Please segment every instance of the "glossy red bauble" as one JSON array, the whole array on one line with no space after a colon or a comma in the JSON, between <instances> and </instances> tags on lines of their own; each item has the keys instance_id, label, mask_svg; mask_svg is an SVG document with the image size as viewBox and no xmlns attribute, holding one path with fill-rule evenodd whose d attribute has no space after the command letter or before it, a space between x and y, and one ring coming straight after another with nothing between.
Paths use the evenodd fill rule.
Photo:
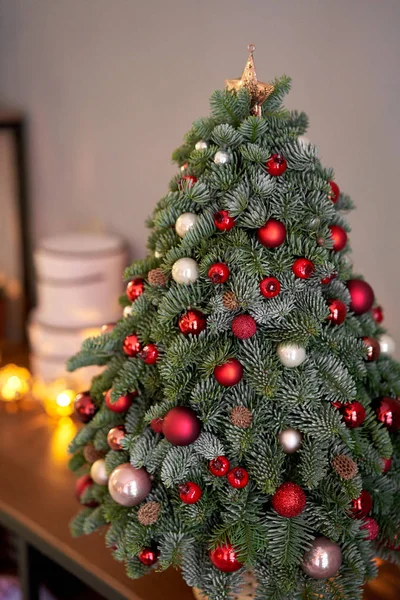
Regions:
<instances>
[{"instance_id":1,"label":"glossy red bauble","mask_svg":"<svg viewBox=\"0 0 400 600\"><path fill-rule=\"evenodd\" d=\"M254 318L249 315L238 315L233 319L232 324L232 331L234 336L240 339L247 339L251 337L255 334L257 330L257 326Z\"/></svg>"},{"instance_id":2,"label":"glossy red bauble","mask_svg":"<svg viewBox=\"0 0 400 600\"><path fill-rule=\"evenodd\" d=\"M118 413L126 412L130 407L134 398L139 394L136 391L119 397L115 402L112 402L111 395L112 389L107 391L105 398L105 403L108 408L113 412Z\"/></svg>"},{"instance_id":3,"label":"glossy red bauble","mask_svg":"<svg viewBox=\"0 0 400 600\"><path fill-rule=\"evenodd\" d=\"M337 277L337 273L334 272L327 276L322 279L321 280L321 284L326 285L330 283Z\"/></svg>"},{"instance_id":4,"label":"glossy red bauble","mask_svg":"<svg viewBox=\"0 0 400 600\"><path fill-rule=\"evenodd\" d=\"M267 160L266 164L267 172L272 176L279 176L283 174L287 168L287 162L285 158L279 153L273 155Z\"/></svg>"},{"instance_id":5,"label":"glossy red bauble","mask_svg":"<svg viewBox=\"0 0 400 600\"><path fill-rule=\"evenodd\" d=\"M135 301L139 296L143 294L144 290L144 280L141 278L135 278L127 284L126 290L126 294L128 298L131 302Z\"/></svg>"},{"instance_id":6,"label":"glossy red bauble","mask_svg":"<svg viewBox=\"0 0 400 600\"><path fill-rule=\"evenodd\" d=\"M285 241L286 237L286 229L285 225L281 222L275 219L269 219L263 226L258 229L257 235L259 242L263 245L268 248L275 248L281 245Z\"/></svg>"},{"instance_id":7,"label":"glossy red bauble","mask_svg":"<svg viewBox=\"0 0 400 600\"><path fill-rule=\"evenodd\" d=\"M138 354L141 350L141 344L137 335L136 334L132 334L126 337L125 337L123 345L123 350L125 354L131 357L137 356Z\"/></svg>"},{"instance_id":8,"label":"glossy red bauble","mask_svg":"<svg viewBox=\"0 0 400 600\"><path fill-rule=\"evenodd\" d=\"M248 473L245 468L239 467L235 467L228 472L227 476L227 480L230 486L234 488L239 489L243 488L247 485L249 481L249 477Z\"/></svg>"},{"instance_id":9,"label":"glossy red bauble","mask_svg":"<svg viewBox=\"0 0 400 600\"><path fill-rule=\"evenodd\" d=\"M280 283L277 278L270 276L272 277L267 277L263 279L260 283L260 291L263 296L267 298L272 298L276 296L280 293L281 288Z\"/></svg>"},{"instance_id":10,"label":"glossy red bauble","mask_svg":"<svg viewBox=\"0 0 400 600\"><path fill-rule=\"evenodd\" d=\"M228 472L230 468L230 463L228 459L224 456L219 456L209 461L209 469L212 474L217 477L221 477L225 476Z\"/></svg>"},{"instance_id":11,"label":"glossy red bauble","mask_svg":"<svg viewBox=\"0 0 400 600\"><path fill-rule=\"evenodd\" d=\"M229 573L234 572L242 568L243 564L237 560L238 553L230 543L228 543L216 547L215 549L209 551L209 557L214 566L220 571Z\"/></svg>"},{"instance_id":12,"label":"glossy red bauble","mask_svg":"<svg viewBox=\"0 0 400 600\"><path fill-rule=\"evenodd\" d=\"M306 496L302 488L297 484L290 482L285 482L277 488L271 500L272 506L277 513L281 516L289 518L292 518L301 514L306 506Z\"/></svg>"},{"instance_id":13,"label":"glossy red bauble","mask_svg":"<svg viewBox=\"0 0 400 600\"><path fill-rule=\"evenodd\" d=\"M85 474L78 478L75 485L76 495L79 502L83 494L88 488L92 486L94 482L88 474ZM94 501L88 501L83 505L89 507L95 508L94 507L98 506L98 502Z\"/></svg>"},{"instance_id":14,"label":"glossy red bauble","mask_svg":"<svg viewBox=\"0 0 400 600\"><path fill-rule=\"evenodd\" d=\"M187 504L195 504L201 499L202 495L202 490L199 485L194 482L189 481L183 484L179 485L179 496L182 501Z\"/></svg>"},{"instance_id":15,"label":"glossy red bauble","mask_svg":"<svg viewBox=\"0 0 400 600\"><path fill-rule=\"evenodd\" d=\"M391 468L393 460L391 456L390 458L386 459L387 458L382 458L382 472L383 474L388 472Z\"/></svg>"},{"instance_id":16,"label":"glossy red bauble","mask_svg":"<svg viewBox=\"0 0 400 600\"><path fill-rule=\"evenodd\" d=\"M121 442L126 434L124 427L122 426L117 426L112 428L108 433L107 438L107 442L111 450L118 451L122 450Z\"/></svg>"},{"instance_id":17,"label":"glossy red bauble","mask_svg":"<svg viewBox=\"0 0 400 600\"><path fill-rule=\"evenodd\" d=\"M183 190L185 183L187 187L191 188L197 182L197 178L195 176L191 175L186 175L182 176L179 184L178 185L179 189Z\"/></svg>"},{"instance_id":18,"label":"glossy red bauble","mask_svg":"<svg viewBox=\"0 0 400 600\"><path fill-rule=\"evenodd\" d=\"M364 519L372 509L372 498L370 493L366 490L362 490L360 496L352 500L351 503L350 513L352 518L359 520Z\"/></svg>"},{"instance_id":19,"label":"glossy red bauble","mask_svg":"<svg viewBox=\"0 0 400 600\"><path fill-rule=\"evenodd\" d=\"M341 404L339 410L347 427L351 429L361 426L364 421L366 416L366 412L364 407L357 401L353 401L353 402Z\"/></svg>"},{"instance_id":20,"label":"glossy red bauble","mask_svg":"<svg viewBox=\"0 0 400 600\"><path fill-rule=\"evenodd\" d=\"M302 279L309 279L313 274L315 270L314 264L309 260L305 258L299 258L293 263L292 270L295 276Z\"/></svg>"},{"instance_id":21,"label":"glossy red bauble","mask_svg":"<svg viewBox=\"0 0 400 600\"><path fill-rule=\"evenodd\" d=\"M378 420L385 425L385 426L390 432L394 432L400 430L400 400L396 398L387 397L383 397L378 399L374 402L375 409Z\"/></svg>"},{"instance_id":22,"label":"glossy red bauble","mask_svg":"<svg viewBox=\"0 0 400 600\"><path fill-rule=\"evenodd\" d=\"M365 539L370 540L372 540L371 541L376 539L379 533L379 526L375 519L371 517L366 517L363 524L360 528L362 530L367 530L367 535Z\"/></svg>"},{"instance_id":23,"label":"glossy red bauble","mask_svg":"<svg viewBox=\"0 0 400 600\"><path fill-rule=\"evenodd\" d=\"M242 379L243 375L243 368L240 362L236 359L232 358L225 363L221 365L216 366L214 370L214 375L217 382L224 386L231 386L235 385Z\"/></svg>"},{"instance_id":24,"label":"glossy red bauble","mask_svg":"<svg viewBox=\"0 0 400 600\"><path fill-rule=\"evenodd\" d=\"M96 407L90 395L89 391L85 391L77 395L74 402L74 409L75 413L79 420L83 423L88 423L92 419L96 412Z\"/></svg>"},{"instance_id":25,"label":"glossy red bauble","mask_svg":"<svg viewBox=\"0 0 400 600\"><path fill-rule=\"evenodd\" d=\"M141 351L140 354L140 358L147 364L152 365L156 363L159 355L158 347L154 344L150 343L146 345L145 345Z\"/></svg>"},{"instance_id":26,"label":"glossy red bauble","mask_svg":"<svg viewBox=\"0 0 400 600\"><path fill-rule=\"evenodd\" d=\"M363 336L362 340L365 346L367 352L366 356L366 360L369 362L375 361L379 358L380 354L380 345L377 339L373 338L369 336Z\"/></svg>"},{"instance_id":27,"label":"glossy red bauble","mask_svg":"<svg viewBox=\"0 0 400 600\"><path fill-rule=\"evenodd\" d=\"M181 332L185 335L191 334L194 335L199 335L206 327L206 318L203 313L196 309L190 309L180 317L178 322L178 326Z\"/></svg>"},{"instance_id":28,"label":"glossy red bauble","mask_svg":"<svg viewBox=\"0 0 400 600\"><path fill-rule=\"evenodd\" d=\"M345 321L347 313L347 309L345 304L339 299L332 300L328 300L330 314L327 319L334 325L341 325Z\"/></svg>"},{"instance_id":29,"label":"glossy red bauble","mask_svg":"<svg viewBox=\"0 0 400 600\"><path fill-rule=\"evenodd\" d=\"M346 246L347 240L347 234L345 230L341 227L337 225L332 225L329 227L331 235L331 238L333 242L333 250L336 252L340 251Z\"/></svg>"},{"instance_id":30,"label":"glossy red bauble","mask_svg":"<svg viewBox=\"0 0 400 600\"><path fill-rule=\"evenodd\" d=\"M221 210L214 214L214 223L216 227L219 231L230 231L234 227L235 223L235 219L229 215L228 211L224 210Z\"/></svg>"},{"instance_id":31,"label":"glossy red bauble","mask_svg":"<svg viewBox=\"0 0 400 600\"><path fill-rule=\"evenodd\" d=\"M329 198L331 199L333 203L336 203L339 198L340 194L340 189L336 182L332 181L328 181L329 185L330 185L331 191L329 194Z\"/></svg>"},{"instance_id":32,"label":"glossy red bauble","mask_svg":"<svg viewBox=\"0 0 400 600\"><path fill-rule=\"evenodd\" d=\"M169 410L163 420L163 433L167 440L173 444L179 446L185 446L194 442L200 434L201 430L201 423L196 414L190 407L179 406Z\"/></svg>"},{"instance_id":33,"label":"glossy red bauble","mask_svg":"<svg viewBox=\"0 0 400 600\"><path fill-rule=\"evenodd\" d=\"M224 263L215 263L209 268L208 272L208 276L214 284L219 284L224 283L228 280L230 273L229 267Z\"/></svg>"},{"instance_id":34,"label":"glossy red bauble","mask_svg":"<svg viewBox=\"0 0 400 600\"><path fill-rule=\"evenodd\" d=\"M350 308L356 315L360 315L370 310L372 307L374 300L374 293L370 285L366 282L362 280L356 279L351 280L347 281L347 287L349 291L351 299Z\"/></svg>"},{"instance_id":35,"label":"glossy red bauble","mask_svg":"<svg viewBox=\"0 0 400 600\"><path fill-rule=\"evenodd\" d=\"M158 561L159 557L159 551L155 549L149 547L145 547L139 552L138 557L139 561L143 564L147 566L151 566L153 565Z\"/></svg>"},{"instance_id":36,"label":"glossy red bauble","mask_svg":"<svg viewBox=\"0 0 400 600\"><path fill-rule=\"evenodd\" d=\"M156 418L151 420L150 425L151 429L156 433L162 433L163 431L163 419L161 418Z\"/></svg>"},{"instance_id":37,"label":"glossy red bauble","mask_svg":"<svg viewBox=\"0 0 400 600\"><path fill-rule=\"evenodd\" d=\"M381 306L376 306L371 309L372 316L376 323L381 323L383 320L384 319L383 310Z\"/></svg>"}]
</instances>

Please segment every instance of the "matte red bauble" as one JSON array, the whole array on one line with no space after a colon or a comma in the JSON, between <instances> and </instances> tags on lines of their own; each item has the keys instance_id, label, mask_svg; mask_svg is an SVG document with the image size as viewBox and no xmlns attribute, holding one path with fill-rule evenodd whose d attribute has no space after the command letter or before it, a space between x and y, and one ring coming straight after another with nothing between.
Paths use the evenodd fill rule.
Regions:
<instances>
[{"instance_id":1,"label":"matte red bauble","mask_svg":"<svg viewBox=\"0 0 400 600\"><path fill-rule=\"evenodd\" d=\"M379 358L380 354L380 345L377 339L368 336L363 336L362 340L365 346L367 352L366 359L369 362L375 361Z\"/></svg>"},{"instance_id":2,"label":"matte red bauble","mask_svg":"<svg viewBox=\"0 0 400 600\"><path fill-rule=\"evenodd\" d=\"M235 337L242 339L247 339L251 337L256 333L257 329L256 323L253 317L249 315L238 315L233 319L232 324L232 331Z\"/></svg>"},{"instance_id":3,"label":"matte red bauble","mask_svg":"<svg viewBox=\"0 0 400 600\"><path fill-rule=\"evenodd\" d=\"M121 424L121 426L117 426L112 428L108 433L107 438L107 442L110 448L115 451L119 451L122 450L121 442L124 437L126 433L124 428Z\"/></svg>"},{"instance_id":4,"label":"matte red bauble","mask_svg":"<svg viewBox=\"0 0 400 600\"><path fill-rule=\"evenodd\" d=\"M243 368L240 362L236 359L232 358L225 363L221 365L216 366L214 370L214 375L218 383L224 386L231 386L235 385L242 379L243 373Z\"/></svg>"},{"instance_id":5,"label":"matte red bauble","mask_svg":"<svg viewBox=\"0 0 400 600\"><path fill-rule=\"evenodd\" d=\"M315 270L314 264L309 260L305 258L299 258L293 263L292 270L295 276L302 279L309 279L313 274Z\"/></svg>"},{"instance_id":6,"label":"matte red bauble","mask_svg":"<svg viewBox=\"0 0 400 600\"><path fill-rule=\"evenodd\" d=\"M219 231L230 231L234 227L235 223L235 219L229 215L228 211L224 210L221 210L214 214L214 223L216 227Z\"/></svg>"},{"instance_id":7,"label":"matte red bauble","mask_svg":"<svg viewBox=\"0 0 400 600\"><path fill-rule=\"evenodd\" d=\"M194 482L189 481L183 484L179 485L179 496L182 501L187 504L195 504L201 499L202 495L202 490L199 485Z\"/></svg>"},{"instance_id":8,"label":"matte red bauble","mask_svg":"<svg viewBox=\"0 0 400 600\"><path fill-rule=\"evenodd\" d=\"M327 276L322 279L321 280L321 284L326 285L330 283L337 277L337 273L334 272Z\"/></svg>"},{"instance_id":9,"label":"matte red bauble","mask_svg":"<svg viewBox=\"0 0 400 600\"><path fill-rule=\"evenodd\" d=\"M257 235L259 242L263 245L268 248L275 248L281 245L285 241L286 235L286 229L285 225L281 222L275 219L269 219L263 226L258 229Z\"/></svg>"},{"instance_id":10,"label":"matte red bauble","mask_svg":"<svg viewBox=\"0 0 400 600\"><path fill-rule=\"evenodd\" d=\"M366 412L364 407L357 401L353 401L353 402L341 404L339 410L347 427L352 429L361 426L364 421L366 416Z\"/></svg>"},{"instance_id":11,"label":"matte red bauble","mask_svg":"<svg viewBox=\"0 0 400 600\"><path fill-rule=\"evenodd\" d=\"M228 459L224 456L219 456L209 461L209 469L212 474L217 477L221 477L225 476L228 472L230 468L230 463Z\"/></svg>"},{"instance_id":12,"label":"matte red bauble","mask_svg":"<svg viewBox=\"0 0 400 600\"><path fill-rule=\"evenodd\" d=\"M89 391L85 391L77 395L74 402L74 409L75 413L79 420L83 423L88 423L92 419L96 412L96 407L90 395Z\"/></svg>"},{"instance_id":13,"label":"matte red bauble","mask_svg":"<svg viewBox=\"0 0 400 600\"><path fill-rule=\"evenodd\" d=\"M179 189L181 189L182 190L184 186L184 183L186 183L187 187L191 188L197 182L197 178L195 176L191 175L186 175L182 176L179 184L178 185Z\"/></svg>"},{"instance_id":14,"label":"matte red bauble","mask_svg":"<svg viewBox=\"0 0 400 600\"><path fill-rule=\"evenodd\" d=\"M351 280L347 281L347 287L349 291L351 299L350 308L356 315L360 315L370 310L372 307L374 300L374 293L370 285L366 282L362 280L356 279Z\"/></svg>"},{"instance_id":15,"label":"matte red bauble","mask_svg":"<svg viewBox=\"0 0 400 600\"><path fill-rule=\"evenodd\" d=\"M351 517L358 520L364 519L368 514L371 510L373 505L372 500L371 494L366 490L362 490L360 496L352 500L350 509Z\"/></svg>"},{"instance_id":16,"label":"matte red bauble","mask_svg":"<svg viewBox=\"0 0 400 600\"><path fill-rule=\"evenodd\" d=\"M391 456L390 458L386 459L387 458L382 458L382 473L387 473L391 468L393 460Z\"/></svg>"},{"instance_id":17,"label":"matte red bauble","mask_svg":"<svg viewBox=\"0 0 400 600\"><path fill-rule=\"evenodd\" d=\"M123 350L125 354L131 357L137 356L141 349L141 344L137 335L136 334L132 334L126 337L125 337L123 345Z\"/></svg>"},{"instance_id":18,"label":"matte red bauble","mask_svg":"<svg viewBox=\"0 0 400 600\"><path fill-rule=\"evenodd\" d=\"M383 310L381 306L375 306L377 307L373 307L371 311L373 319L378 323L381 323L383 320L384 319Z\"/></svg>"},{"instance_id":19,"label":"matte red bauble","mask_svg":"<svg viewBox=\"0 0 400 600\"><path fill-rule=\"evenodd\" d=\"M151 548L149 547L145 547L139 552L138 557L139 561L143 564L147 566L151 566L153 565L158 561L159 557L159 551Z\"/></svg>"},{"instance_id":20,"label":"matte red bauble","mask_svg":"<svg viewBox=\"0 0 400 600\"><path fill-rule=\"evenodd\" d=\"M376 520L371 517L366 517L363 524L360 528L362 530L367 530L367 535L365 539L370 540L372 540L371 541L376 539L379 533L379 526Z\"/></svg>"},{"instance_id":21,"label":"matte red bauble","mask_svg":"<svg viewBox=\"0 0 400 600\"><path fill-rule=\"evenodd\" d=\"M263 279L260 283L260 291L263 296L267 298L272 298L276 296L280 293L281 288L280 283L277 278L270 276L272 277L267 277Z\"/></svg>"},{"instance_id":22,"label":"matte red bauble","mask_svg":"<svg viewBox=\"0 0 400 600\"><path fill-rule=\"evenodd\" d=\"M181 332L185 335L191 334L194 335L199 335L206 327L206 318L203 313L196 309L190 309L180 317L178 322L178 326Z\"/></svg>"},{"instance_id":23,"label":"matte red bauble","mask_svg":"<svg viewBox=\"0 0 400 600\"><path fill-rule=\"evenodd\" d=\"M141 351L140 354L140 358L142 358L146 364L152 365L156 363L159 355L159 352L156 345L151 343L150 343L146 345L145 345Z\"/></svg>"},{"instance_id":24,"label":"matte red bauble","mask_svg":"<svg viewBox=\"0 0 400 600\"><path fill-rule=\"evenodd\" d=\"M277 153L272 155L267 161L266 164L267 172L272 176L279 176L283 174L287 168L287 162L285 158L281 154Z\"/></svg>"},{"instance_id":25,"label":"matte red bauble","mask_svg":"<svg viewBox=\"0 0 400 600\"><path fill-rule=\"evenodd\" d=\"M85 474L78 478L75 485L76 495L78 501L81 501L81 498L86 489L92 486L94 482L88 474ZM91 507L93 508L99 505L96 501L92 500L85 503L84 506Z\"/></svg>"},{"instance_id":26,"label":"matte red bauble","mask_svg":"<svg viewBox=\"0 0 400 600\"><path fill-rule=\"evenodd\" d=\"M347 234L345 230L341 227L337 225L332 225L329 227L331 234L331 238L333 242L333 250L336 252L340 251L346 246L347 240Z\"/></svg>"},{"instance_id":27,"label":"matte red bauble","mask_svg":"<svg viewBox=\"0 0 400 600\"><path fill-rule=\"evenodd\" d=\"M208 276L214 284L219 284L223 283L227 281L229 277L230 271L228 267L225 263L215 263L209 268L208 272Z\"/></svg>"},{"instance_id":28,"label":"matte red bauble","mask_svg":"<svg viewBox=\"0 0 400 600\"><path fill-rule=\"evenodd\" d=\"M286 482L279 486L272 497L271 503L275 511L281 516L291 518L300 515L303 511L306 505L306 495L300 486L291 482Z\"/></svg>"},{"instance_id":29,"label":"matte red bauble","mask_svg":"<svg viewBox=\"0 0 400 600\"><path fill-rule=\"evenodd\" d=\"M219 570L223 572L234 572L242 568L243 564L239 562L237 558L238 554L237 552L230 543L228 543L216 547L215 549L209 551L209 557L214 566Z\"/></svg>"},{"instance_id":30,"label":"matte red bauble","mask_svg":"<svg viewBox=\"0 0 400 600\"><path fill-rule=\"evenodd\" d=\"M156 433L162 433L163 431L163 419L161 418L156 418L151 420L150 425L151 429Z\"/></svg>"},{"instance_id":31,"label":"matte red bauble","mask_svg":"<svg viewBox=\"0 0 400 600\"><path fill-rule=\"evenodd\" d=\"M108 408L113 412L118 413L122 413L127 411L130 407L134 398L139 394L136 391L119 397L115 402L112 402L111 395L112 389L107 391L105 398L105 403Z\"/></svg>"},{"instance_id":32,"label":"matte red bauble","mask_svg":"<svg viewBox=\"0 0 400 600\"><path fill-rule=\"evenodd\" d=\"M400 400L395 398L387 397L382 397L374 402L376 414L379 421L384 424L387 429L392 432L398 431L400 428Z\"/></svg>"},{"instance_id":33,"label":"matte red bauble","mask_svg":"<svg viewBox=\"0 0 400 600\"><path fill-rule=\"evenodd\" d=\"M144 280L141 278L135 278L127 284L126 290L126 294L128 298L131 302L135 301L139 296L143 294L144 290Z\"/></svg>"},{"instance_id":34,"label":"matte red bauble","mask_svg":"<svg viewBox=\"0 0 400 600\"><path fill-rule=\"evenodd\" d=\"M347 311L346 305L339 299L332 300L328 300L330 314L327 319L334 325L339 325L343 323L346 319Z\"/></svg>"},{"instance_id":35,"label":"matte red bauble","mask_svg":"<svg viewBox=\"0 0 400 600\"><path fill-rule=\"evenodd\" d=\"M329 198L331 199L333 203L336 203L339 198L340 194L340 189L336 182L332 181L328 181L329 185L330 185L331 191L329 194Z\"/></svg>"},{"instance_id":36,"label":"matte red bauble","mask_svg":"<svg viewBox=\"0 0 400 600\"><path fill-rule=\"evenodd\" d=\"M170 410L163 419L163 433L167 440L173 444L179 446L185 446L194 442L200 434L201 430L201 423L196 414L190 407L178 406Z\"/></svg>"},{"instance_id":37,"label":"matte red bauble","mask_svg":"<svg viewBox=\"0 0 400 600\"><path fill-rule=\"evenodd\" d=\"M249 481L249 477L248 473L244 468L240 467L235 467L228 472L227 477L228 482L231 487L239 489L243 488L247 485Z\"/></svg>"}]
</instances>

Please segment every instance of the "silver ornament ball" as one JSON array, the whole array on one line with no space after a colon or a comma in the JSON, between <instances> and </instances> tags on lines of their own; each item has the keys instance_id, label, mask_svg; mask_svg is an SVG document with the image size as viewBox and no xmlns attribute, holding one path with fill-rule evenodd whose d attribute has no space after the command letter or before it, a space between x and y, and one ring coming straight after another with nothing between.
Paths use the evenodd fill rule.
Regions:
<instances>
[{"instance_id":1,"label":"silver ornament ball","mask_svg":"<svg viewBox=\"0 0 400 600\"><path fill-rule=\"evenodd\" d=\"M204 150L208 148L208 142L207 142L203 140L199 140L195 145L195 149L198 150Z\"/></svg>"},{"instance_id":2,"label":"silver ornament ball","mask_svg":"<svg viewBox=\"0 0 400 600\"><path fill-rule=\"evenodd\" d=\"M215 164L224 165L230 162L231 160L230 154L226 151L222 150L220 150L215 154L214 159Z\"/></svg>"},{"instance_id":3,"label":"silver ornament ball","mask_svg":"<svg viewBox=\"0 0 400 600\"><path fill-rule=\"evenodd\" d=\"M175 228L177 234L178 234L182 239L188 231L194 226L198 218L196 214L189 212L185 212L180 215L176 221Z\"/></svg>"},{"instance_id":4,"label":"silver ornament ball","mask_svg":"<svg viewBox=\"0 0 400 600\"><path fill-rule=\"evenodd\" d=\"M342 563L342 554L339 545L329 540L327 537L322 536L314 539L311 548L304 554L302 562L302 569L306 574L315 579L326 579L331 577L337 573Z\"/></svg>"},{"instance_id":5,"label":"silver ornament ball","mask_svg":"<svg viewBox=\"0 0 400 600\"><path fill-rule=\"evenodd\" d=\"M176 261L173 265L172 270L172 277L177 283L182 284L188 285L195 282L199 276L199 270L198 265L194 259L190 258L181 258Z\"/></svg>"},{"instance_id":6,"label":"silver ornament ball","mask_svg":"<svg viewBox=\"0 0 400 600\"><path fill-rule=\"evenodd\" d=\"M107 485L108 481L108 476L106 470L106 465L104 459L97 459L92 465L90 471L90 475L94 482L100 485Z\"/></svg>"},{"instance_id":7,"label":"silver ornament ball","mask_svg":"<svg viewBox=\"0 0 400 600\"><path fill-rule=\"evenodd\" d=\"M147 496L151 489L151 482L149 474L142 468L137 469L129 463L123 463L114 469L109 477L108 486L110 494L115 501L119 504L126 507L135 506L141 503Z\"/></svg>"},{"instance_id":8,"label":"silver ornament ball","mask_svg":"<svg viewBox=\"0 0 400 600\"><path fill-rule=\"evenodd\" d=\"M386 356L391 356L395 352L396 346L395 342L391 336L387 334L382 334L378 339L380 347L380 351L381 355Z\"/></svg>"},{"instance_id":9,"label":"silver ornament ball","mask_svg":"<svg viewBox=\"0 0 400 600\"><path fill-rule=\"evenodd\" d=\"M306 352L304 347L299 346L295 344L283 343L278 346L277 353L280 360L283 365L288 368L294 368L302 364L306 357Z\"/></svg>"},{"instance_id":10,"label":"silver ornament ball","mask_svg":"<svg viewBox=\"0 0 400 600\"><path fill-rule=\"evenodd\" d=\"M126 306L123 310L123 317L126 318L132 315L133 307L131 304L130 306Z\"/></svg>"},{"instance_id":11,"label":"silver ornament ball","mask_svg":"<svg viewBox=\"0 0 400 600\"><path fill-rule=\"evenodd\" d=\"M302 434L297 430L292 428L288 428L278 433L278 440L282 448L285 453L290 454L295 452L301 448L302 442Z\"/></svg>"}]
</instances>

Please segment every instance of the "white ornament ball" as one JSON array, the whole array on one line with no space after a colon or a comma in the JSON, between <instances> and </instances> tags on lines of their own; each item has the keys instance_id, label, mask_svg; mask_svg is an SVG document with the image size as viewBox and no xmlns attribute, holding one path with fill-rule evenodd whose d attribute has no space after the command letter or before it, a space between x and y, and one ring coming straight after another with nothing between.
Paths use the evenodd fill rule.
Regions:
<instances>
[{"instance_id":1,"label":"white ornament ball","mask_svg":"<svg viewBox=\"0 0 400 600\"><path fill-rule=\"evenodd\" d=\"M123 317L126 318L132 315L133 307L134 306L126 306L123 310Z\"/></svg>"},{"instance_id":2,"label":"white ornament ball","mask_svg":"<svg viewBox=\"0 0 400 600\"><path fill-rule=\"evenodd\" d=\"M162 253L156 250L155 250L154 254L155 258L161 258L163 256Z\"/></svg>"},{"instance_id":3,"label":"white ornament ball","mask_svg":"<svg viewBox=\"0 0 400 600\"><path fill-rule=\"evenodd\" d=\"M222 165L229 163L231 160L230 154L226 151L222 150L220 150L215 154L214 158L214 162L217 164Z\"/></svg>"},{"instance_id":4,"label":"white ornament ball","mask_svg":"<svg viewBox=\"0 0 400 600\"><path fill-rule=\"evenodd\" d=\"M302 364L306 357L306 352L304 347L301 347L295 344L289 344L283 343L278 346L277 353L280 360L283 365L288 368L293 368L298 366Z\"/></svg>"},{"instance_id":5,"label":"white ornament ball","mask_svg":"<svg viewBox=\"0 0 400 600\"><path fill-rule=\"evenodd\" d=\"M395 342L392 337L387 334L382 334L378 339L380 347L381 355L386 356L391 356L395 352L396 346Z\"/></svg>"},{"instance_id":6,"label":"white ornament ball","mask_svg":"<svg viewBox=\"0 0 400 600\"><path fill-rule=\"evenodd\" d=\"M204 150L208 148L208 144L207 142L203 140L199 140L195 145L195 149L198 150Z\"/></svg>"},{"instance_id":7,"label":"white ornament ball","mask_svg":"<svg viewBox=\"0 0 400 600\"><path fill-rule=\"evenodd\" d=\"M198 279L199 275L199 270L198 265L194 259L190 258L182 258L177 260L174 264L172 268L172 278L178 283L187 285L194 282Z\"/></svg>"},{"instance_id":8,"label":"white ornament ball","mask_svg":"<svg viewBox=\"0 0 400 600\"><path fill-rule=\"evenodd\" d=\"M303 135L299 136L298 136L297 140L300 145L305 149L307 149L311 144L312 143L310 139Z\"/></svg>"},{"instance_id":9,"label":"white ornament ball","mask_svg":"<svg viewBox=\"0 0 400 600\"><path fill-rule=\"evenodd\" d=\"M106 464L104 459L97 459L92 465L90 471L90 475L94 482L100 485L107 485L108 481L108 476L106 472Z\"/></svg>"},{"instance_id":10,"label":"white ornament ball","mask_svg":"<svg viewBox=\"0 0 400 600\"><path fill-rule=\"evenodd\" d=\"M196 214L189 212L185 212L179 216L176 222L175 227L176 232L182 239L188 231L194 226L198 218Z\"/></svg>"},{"instance_id":11,"label":"white ornament ball","mask_svg":"<svg viewBox=\"0 0 400 600\"><path fill-rule=\"evenodd\" d=\"M292 428L288 428L278 433L278 440L284 452L290 454L295 452L301 448L302 442L302 434L297 430Z\"/></svg>"}]
</instances>

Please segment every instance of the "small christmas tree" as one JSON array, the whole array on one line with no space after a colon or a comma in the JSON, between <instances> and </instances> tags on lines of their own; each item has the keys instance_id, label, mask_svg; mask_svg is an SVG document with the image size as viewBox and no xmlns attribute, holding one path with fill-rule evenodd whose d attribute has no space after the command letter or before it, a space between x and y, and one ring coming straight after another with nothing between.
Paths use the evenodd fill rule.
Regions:
<instances>
[{"instance_id":1,"label":"small christmas tree","mask_svg":"<svg viewBox=\"0 0 400 600\"><path fill-rule=\"evenodd\" d=\"M73 535L87 534L107 524L106 542L118 560L125 560L128 576L139 577L155 567L181 566L185 582L202 590L211 600L231 599L251 571L255 599L327 598L355 600L362 597L362 583L376 575L375 555L395 560L400 541L400 442L396 432L400 426L400 367L390 358L394 343L381 326L383 316L369 284L352 272L344 213L353 207L350 198L340 192L331 169L323 167L313 144L303 136L308 123L305 114L287 111L281 103L291 81L285 76L270 85L257 81L251 46L250 55L241 79L227 81L227 88L211 95L211 117L196 120L174 157L181 170L150 218L149 255L128 268L124 318L98 337L86 340L80 353L69 361L70 370L95 363L106 367L93 381L90 391L77 396L76 411L85 424L72 443L71 469L84 473L78 481L77 495L85 507L72 523Z\"/></svg>"}]
</instances>

